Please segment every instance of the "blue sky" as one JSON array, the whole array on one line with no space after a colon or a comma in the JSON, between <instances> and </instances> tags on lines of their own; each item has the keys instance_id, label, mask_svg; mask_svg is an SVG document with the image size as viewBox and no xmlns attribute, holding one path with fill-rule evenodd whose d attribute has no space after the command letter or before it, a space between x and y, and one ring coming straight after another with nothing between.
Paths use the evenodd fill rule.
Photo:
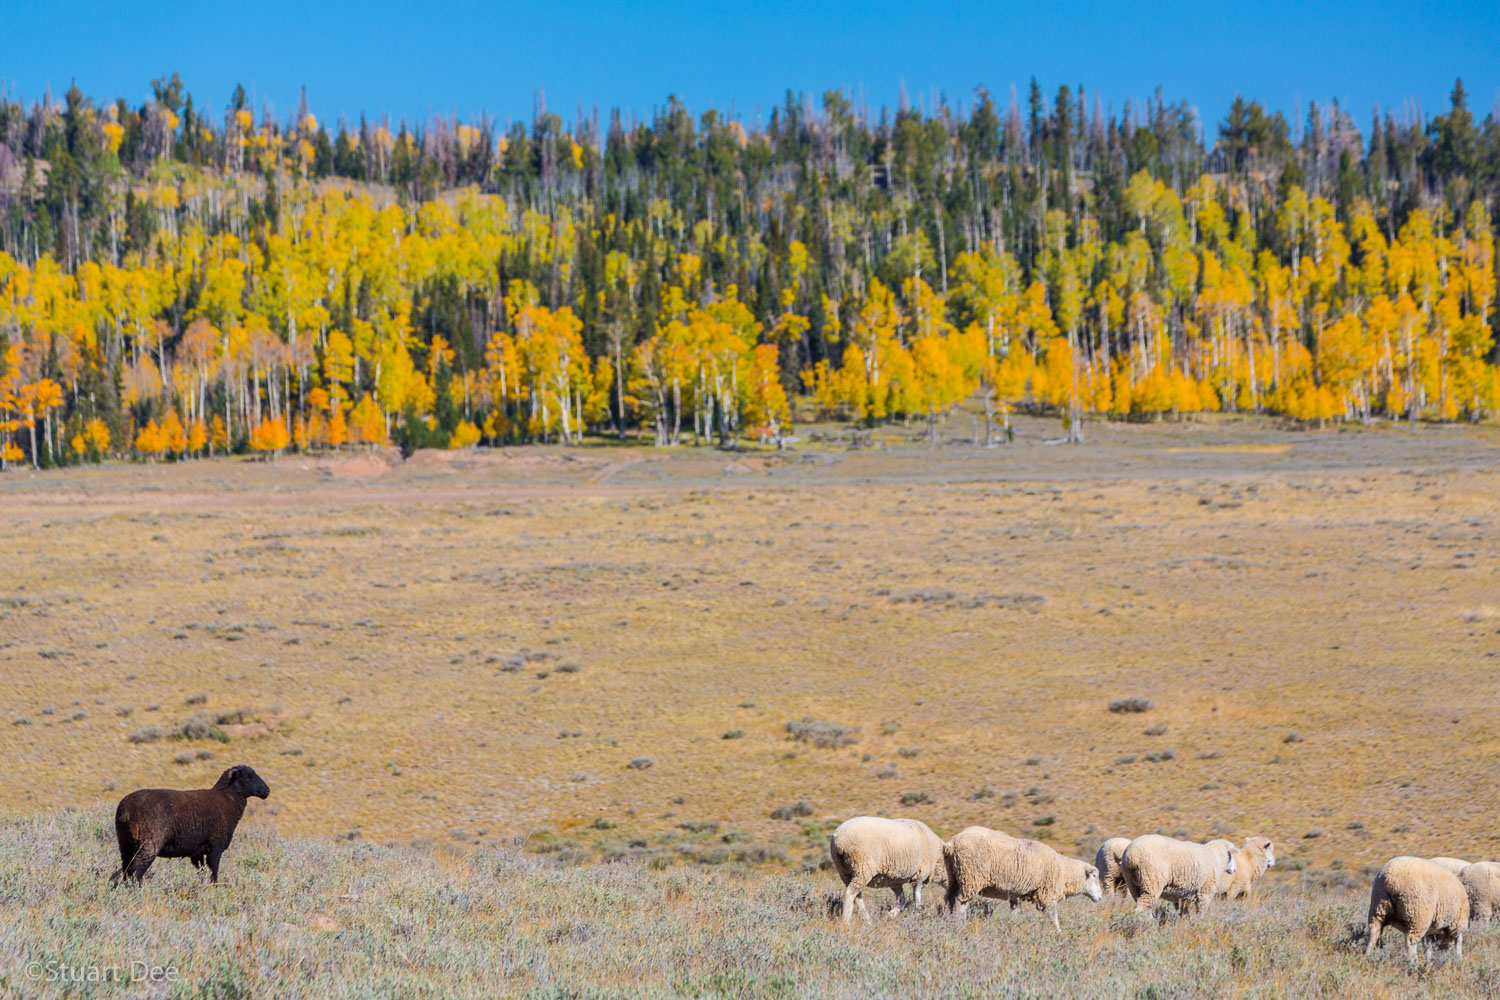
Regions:
<instances>
[{"instance_id":1,"label":"blue sky","mask_svg":"<svg viewBox=\"0 0 1500 1000\"><path fill-rule=\"evenodd\" d=\"M1222 12L1200 3L963 5L941 2L794 3L770 2L697 6L627 0L607 2L405 4L374 0L363 3L83 3L0 0L0 79L8 96L36 100L48 85L59 96L74 78L93 97L144 100L152 78L178 70L198 103L221 113L236 82L285 118L305 84L311 108L324 122L365 112L419 120L434 112L468 117L484 110L502 121L529 117L537 89L564 119L617 105L643 115L675 93L697 114L711 106L762 121L789 88L818 97L828 88L849 88L873 108L896 104L903 80L913 104L941 92L967 106L976 85L986 84L1004 107L1013 84L1022 98L1033 74L1050 98L1060 83L1081 84L1117 111L1163 86L1168 99L1193 104L1212 133L1237 92L1292 115L1337 97L1365 130L1372 107L1416 100L1427 115L1444 111L1455 76L1463 76L1477 119L1491 113L1500 89L1500 4L1489 2L1278 2L1226 6Z\"/></svg>"}]
</instances>

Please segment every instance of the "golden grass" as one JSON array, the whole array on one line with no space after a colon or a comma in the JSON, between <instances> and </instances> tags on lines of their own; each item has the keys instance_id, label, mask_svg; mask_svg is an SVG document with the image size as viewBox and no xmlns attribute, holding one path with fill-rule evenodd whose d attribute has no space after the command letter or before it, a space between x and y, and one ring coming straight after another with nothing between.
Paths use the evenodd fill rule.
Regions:
<instances>
[{"instance_id":1,"label":"golden grass","mask_svg":"<svg viewBox=\"0 0 1500 1000\"><path fill-rule=\"evenodd\" d=\"M283 835L479 843L525 837L540 848L820 861L827 824L857 813L916 814L947 835L972 822L1043 837L1072 852L1119 833L1267 834L1287 863L1356 871L1397 854L1500 855L1490 788L1500 776L1500 730L1493 724L1500 638L1488 608L1500 585L1493 427L1302 433L1254 420L1196 424L1098 426L1084 448L1040 446L1057 427L1022 420L1017 444L991 450L908 442L898 428L881 431L878 450L847 451L833 436L782 454L620 446L421 455L399 467L365 458L120 466L0 477L0 670L9 717L0 719L0 813L28 813L61 805L105 809L131 787L207 785L229 763L252 763L273 788L258 814ZM199 710L247 712L231 741L128 740L144 726L169 728ZM829 749L790 740L784 723L806 717L859 729L855 744ZM1155 701L1146 714L1111 714L1109 700L1133 695ZM811 818L771 820L778 805L809 801ZM510 670L519 649L549 655Z\"/></svg>"}]
</instances>

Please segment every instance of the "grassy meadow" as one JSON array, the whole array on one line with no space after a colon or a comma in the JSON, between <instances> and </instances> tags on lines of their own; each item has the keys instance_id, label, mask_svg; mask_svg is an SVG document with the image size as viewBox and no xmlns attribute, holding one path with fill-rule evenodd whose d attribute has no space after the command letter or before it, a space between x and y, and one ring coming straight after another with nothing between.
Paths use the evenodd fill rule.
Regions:
<instances>
[{"instance_id":1,"label":"grassy meadow","mask_svg":"<svg viewBox=\"0 0 1500 1000\"><path fill-rule=\"evenodd\" d=\"M1057 423L1020 419L1014 445L975 449L963 415L935 446L896 426L857 449L835 428L814 428L789 452L595 446L418 453L404 464L381 455L116 465L0 476L0 686L6 779L0 789L0 993L47 996L20 971L38 956L162 957L187 970L164 996L536 995L1493 996L1500 987L1500 943L1491 929L1471 934L1464 962L1406 971L1393 940L1373 964L1348 948L1373 868L1397 853L1500 857L1493 787L1500 776L1500 433L1493 427L1382 427L1319 432L1231 416L1188 424L1092 425L1085 447L1051 446ZM1140 928L1119 909L1068 901L1060 946L1035 913L952 924L933 909L846 933L825 921L827 831L855 813L919 816L945 836L978 822L1088 855L1108 835L1271 836L1279 863L1258 903L1221 907L1199 922ZM144 890L110 890L113 802L133 787L203 787L234 762L253 765L272 790L250 808L213 890L181 861L159 862ZM125 987L80 985L66 995L121 995Z\"/></svg>"},{"instance_id":2,"label":"grassy meadow","mask_svg":"<svg viewBox=\"0 0 1500 1000\"><path fill-rule=\"evenodd\" d=\"M1395 932L1374 960L1364 957L1349 924L1364 902L1361 890L1277 883L1252 904L1225 904L1192 921L1136 919L1125 902L1070 900L1063 905L1060 937L1036 911L999 908L959 924L931 902L901 918L844 928L826 917L828 877L690 866L661 870L638 864L556 865L514 849L486 848L466 855L363 844L341 847L329 838L285 839L258 825L236 843L224 883L209 888L183 863L162 866L144 889L107 887L104 858L113 847L107 813L50 813L0 826L0 892L12 918L0 924L0 990L14 996L307 997L899 997L1282 998L1286 997L1487 998L1500 988L1500 935L1490 926L1469 935L1462 963L1441 957L1410 969ZM26 977L62 967L122 967L142 957L176 977L151 983L55 984Z\"/></svg>"}]
</instances>

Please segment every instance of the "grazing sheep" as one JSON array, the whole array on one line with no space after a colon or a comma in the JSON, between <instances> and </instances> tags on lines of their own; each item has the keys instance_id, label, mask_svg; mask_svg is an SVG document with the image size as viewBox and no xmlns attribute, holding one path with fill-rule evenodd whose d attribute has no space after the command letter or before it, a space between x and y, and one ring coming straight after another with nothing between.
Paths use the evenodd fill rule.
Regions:
<instances>
[{"instance_id":1,"label":"grazing sheep","mask_svg":"<svg viewBox=\"0 0 1500 1000\"><path fill-rule=\"evenodd\" d=\"M1271 840L1262 836L1251 836L1238 848L1235 855L1236 869L1226 882L1221 879L1217 898L1232 900L1240 898L1253 899L1252 889L1255 880L1263 876L1267 869L1275 865L1274 845Z\"/></svg>"},{"instance_id":2,"label":"grazing sheep","mask_svg":"<svg viewBox=\"0 0 1500 1000\"><path fill-rule=\"evenodd\" d=\"M1500 862L1477 862L1467 866L1458 876L1465 889L1469 900L1471 920L1491 920L1500 909Z\"/></svg>"},{"instance_id":3,"label":"grazing sheep","mask_svg":"<svg viewBox=\"0 0 1500 1000\"><path fill-rule=\"evenodd\" d=\"M217 883L220 858L229 845L250 796L266 799L270 789L249 766L237 765L226 770L211 789L178 790L145 788L126 795L117 806L115 823L122 864L110 882L123 878L140 883L156 858L189 858L195 867L209 866L212 881Z\"/></svg>"},{"instance_id":4,"label":"grazing sheep","mask_svg":"<svg viewBox=\"0 0 1500 1000\"><path fill-rule=\"evenodd\" d=\"M842 903L842 919L847 925L856 904L864 921L871 920L863 899L863 888L893 888L897 898L890 915L896 916L906 904L905 885L914 884L914 905L921 905L922 886L943 875L943 843L929 827L917 820L861 816L845 821L831 835L829 845L833 866L845 884Z\"/></svg>"},{"instance_id":5,"label":"grazing sheep","mask_svg":"<svg viewBox=\"0 0 1500 1000\"><path fill-rule=\"evenodd\" d=\"M1149 910L1161 899L1178 902L1183 912L1200 912L1217 891L1218 877L1221 873L1233 874L1237 870L1234 854L1225 848L1225 842L1204 844L1179 841L1160 835L1150 834L1133 839L1120 860L1128 891L1135 901L1137 913Z\"/></svg>"},{"instance_id":6,"label":"grazing sheep","mask_svg":"<svg viewBox=\"0 0 1500 1000\"><path fill-rule=\"evenodd\" d=\"M1061 931L1056 906L1065 897L1083 894L1096 903L1102 896L1099 869L1081 860L1066 858L1050 847L1037 841L1012 837L998 831L976 826L963 830L944 846L943 854L948 883L947 902L952 911L963 917L970 901L976 896L1008 900L1014 909L1020 902L1031 902L1049 917L1055 929Z\"/></svg>"},{"instance_id":7,"label":"grazing sheep","mask_svg":"<svg viewBox=\"0 0 1500 1000\"><path fill-rule=\"evenodd\" d=\"M1427 860L1442 867L1456 875L1460 874L1471 863L1462 859L1451 857L1434 857Z\"/></svg>"},{"instance_id":8,"label":"grazing sheep","mask_svg":"<svg viewBox=\"0 0 1500 1000\"><path fill-rule=\"evenodd\" d=\"M1125 849L1130 844L1130 838L1115 837L1107 840L1102 844L1096 854L1095 865L1100 874L1103 891L1111 895L1128 895L1120 865L1120 861Z\"/></svg>"},{"instance_id":9,"label":"grazing sheep","mask_svg":"<svg viewBox=\"0 0 1500 1000\"><path fill-rule=\"evenodd\" d=\"M1406 932L1408 960L1415 960L1419 941L1427 940L1429 949L1434 942L1444 949L1454 946L1457 958L1462 958L1462 937L1469 920L1469 898L1459 877L1444 867L1422 858L1400 855L1387 862L1376 875L1372 886L1368 915L1368 939L1365 954L1372 954L1379 945L1382 931L1386 926L1393 926Z\"/></svg>"}]
</instances>

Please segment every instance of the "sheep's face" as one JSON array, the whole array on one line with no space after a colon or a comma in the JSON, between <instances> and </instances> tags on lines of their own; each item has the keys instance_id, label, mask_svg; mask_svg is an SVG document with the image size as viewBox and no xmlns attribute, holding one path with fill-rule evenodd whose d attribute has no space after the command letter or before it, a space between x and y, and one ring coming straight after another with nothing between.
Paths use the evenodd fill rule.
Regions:
<instances>
[{"instance_id":1,"label":"sheep's face","mask_svg":"<svg viewBox=\"0 0 1500 1000\"><path fill-rule=\"evenodd\" d=\"M1224 870L1227 874L1234 874L1237 868L1235 856L1237 852L1231 851L1224 852L1226 858Z\"/></svg>"},{"instance_id":2,"label":"sheep's face","mask_svg":"<svg viewBox=\"0 0 1500 1000\"><path fill-rule=\"evenodd\" d=\"M1103 894L1099 871L1094 865L1087 866L1087 872L1083 887L1083 893L1089 897L1092 901L1097 902L1101 900Z\"/></svg>"},{"instance_id":3,"label":"sheep's face","mask_svg":"<svg viewBox=\"0 0 1500 1000\"><path fill-rule=\"evenodd\" d=\"M233 789L245 797L257 797L265 800L269 794L269 787L251 767L244 765L236 765L224 773L217 786Z\"/></svg>"},{"instance_id":4,"label":"sheep's face","mask_svg":"<svg viewBox=\"0 0 1500 1000\"><path fill-rule=\"evenodd\" d=\"M1261 839L1260 843L1265 855L1267 867L1274 867L1275 859L1274 844L1268 839Z\"/></svg>"}]
</instances>

